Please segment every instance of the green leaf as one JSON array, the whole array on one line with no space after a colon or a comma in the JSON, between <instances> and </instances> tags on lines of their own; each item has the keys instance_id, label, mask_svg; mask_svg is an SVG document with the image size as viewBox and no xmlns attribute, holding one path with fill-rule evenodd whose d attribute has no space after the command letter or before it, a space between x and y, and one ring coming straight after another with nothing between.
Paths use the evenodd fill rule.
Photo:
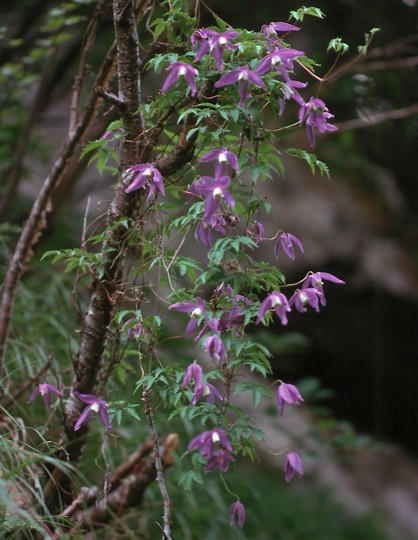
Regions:
<instances>
[{"instance_id":1,"label":"green leaf","mask_svg":"<svg viewBox=\"0 0 418 540\"><path fill-rule=\"evenodd\" d=\"M301 149L290 148L286 150L288 154L301 159L305 160L308 164L313 174L315 174L317 169L318 169L323 177L324 173L330 179L329 169L327 165L323 162L317 159L316 155Z\"/></svg>"},{"instance_id":2,"label":"green leaf","mask_svg":"<svg viewBox=\"0 0 418 540\"><path fill-rule=\"evenodd\" d=\"M308 7L304 6L300 8L299 9L290 11L290 17L294 18L297 22L298 21L302 22L305 16L311 16L321 18L321 19L325 17L325 15L320 8L314 7Z\"/></svg>"},{"instance_id":3,"label":"green leaf","mask_svg":"<svg viewBox=\"0 0 418 540\"><path fill-rule=\"evenodd\" d=\"M327 52L333 50L338 53L344 54L344 53L348 52L349 48L349 46L347 43L343 42L341 38L338 37L331 40L330 41L327 48Z\"/></svg>"}]
</instances>

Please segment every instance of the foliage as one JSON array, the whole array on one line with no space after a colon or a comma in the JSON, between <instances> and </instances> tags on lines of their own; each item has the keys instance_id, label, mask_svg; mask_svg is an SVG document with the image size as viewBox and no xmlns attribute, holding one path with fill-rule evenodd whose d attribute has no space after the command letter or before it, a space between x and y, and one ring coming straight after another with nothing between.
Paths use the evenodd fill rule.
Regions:
<instances>
[{"instance_id":1,"label":"foliage","mask_svg":"<svg viewBox=\"0 0 418 540\"><path fill-rule=\"evenodd\" d=\"M284 173L282 153L305 160L312 171L330 176L327 165L302 148L285 148L283 133L304 126L311 148L315 147L316 135L335 131L331 114L322 99L304 96L305 83L296 79L312 73L313 61L284 41L300 28L285 22L267 23L259 32L233 28L213 13L214 25L202 30L185 0L164 0L147 27L154 34L147 61L136 74L129 66L139 66L135 16L130 3L114 0L115 35L118 54L118 93L113 95L110 85L93 89L103 97L103 109L117 110L119 116L97 140L87 142L82 152L100 172L115 175L114 197L103 221L92 230L86 216L81 247L47 250L41 258L75 276L71 299L77 316L66 318L70 295L55 289L52 302L62 305L61 317L56 317L57 306L40 305L37 295L26 312L24 304L32 301L23 291L17 302L9 342L7 367L2 379L7 405L13 405L31 427L15 471L13 462L2 482L14 478L27 466L24 488L34 502L35 516L16 509L4 486L0 486L7 517L5 529L39 530L39 515L47 516L52 531L61 536L81 533L113 519L123 528L116 516L143 502L143 493L156 477L163 504L163 537L171 538L171 511L177 507L167 488L164 469L171 465L178 438L164 425L187 428L189 443L181 446L182 473L174 494L203 484L207 496L219 494L219 485L205 479L228 471L243 458L258 460L257 444L266 437L249 412L234 403L235 396L250 393L255 408L263 397L276 391L280 415L286 405L300 405L304 400L295 386L284 381L264 382L271 373L271 352L263 341L260 325L267 326L277 317L284 328L291 312L319 311L325 304L324 282L343 284L341 279L326 272L311 271L296 283L288 283L282 271L259 258L259 245L268 245L280 264L285 256L292 260L305 248L295 235L279 229L272 239L265 236L263 220L273 203L265 200L260 186ZM73 2L56 8L45 32L52 34L46 50L69 38L64 28L84 21ZM278 448L283 457L285 480L304 475L302 461L294 449ZM162 89L141 103L138 87L145 73ZM229 505L240 498L231 473L223 479ZM304 7L290 14L296 22L303 22L305 16L324 17L320 9ZM45 310L35 323L36 332L24 333L37 308ZM176 512L181 534L188 534L188 518ZM79 489L83 476L72 477L77 468L88 478L89 488ZM330 48L345 53L346 45L337 37ZM42 483L36 480L33 471L40 466L46 472ZM22 268L31 259L31 243L20 261ZM10 433L5 434L4 454L10 455ZM35 225L34 237L41 233L43 213ZM43 299L55 282L44 282ZM166 43L163 52L155 52L161 39ZM23 395L32 403L24 408L20 401ZM137 433L145 441L137 448Z\"/></svg>"}]
</instances>

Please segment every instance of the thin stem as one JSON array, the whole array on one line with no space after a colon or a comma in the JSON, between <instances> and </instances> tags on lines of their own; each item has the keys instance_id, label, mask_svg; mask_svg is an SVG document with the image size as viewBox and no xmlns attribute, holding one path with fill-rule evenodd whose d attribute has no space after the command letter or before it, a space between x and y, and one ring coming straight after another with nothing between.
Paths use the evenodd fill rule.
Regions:
<instances>
[{"instance_id":1,"label":"thin stem","mask_svg":"<svg viewBox=\"0 0 418 540\"><path fill-rule=\"evenodd\" d=\"M155 466L157 477L157 481L163 501L164 512L163 517L163 521L164 525L162 531L164 540L171 540L171 502L165 482L163 465L160 450L160 445L153 418L153 411L150 399L150 392L145 390L142 395L142 398L145 405L145 411L152 440L153 440L155 457Z\"/></svg>"}]
</instances>

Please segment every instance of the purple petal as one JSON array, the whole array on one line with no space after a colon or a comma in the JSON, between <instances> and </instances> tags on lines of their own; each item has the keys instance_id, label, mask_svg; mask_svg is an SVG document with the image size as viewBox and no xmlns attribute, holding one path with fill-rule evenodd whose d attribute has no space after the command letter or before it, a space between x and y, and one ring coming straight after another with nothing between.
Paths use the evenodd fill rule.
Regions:
<instances>
[{"instance_id":1,"label":"purple petal","mask_svg":"<svg viewBox=\"0 0 418 540\"><path fill-rule=\"evenodd\" d=\"M102 407L100 407L98 413L101 420L104 425L109 432L113 431L113 428L111 424L110 423L108 415L106 408Z\"/></svg>"},{"instance_id":2,"label":"purple petal","mask_svg":"<svg viewBox=\"0 0 418 540\"><path fill-rule=\"evenodd\" d=\"M91 412L90 407L86 407L78 419L74 427L74 431L76 431L80 429L83 424L87 422L93 417L93 413Z\"/></svg>"}]
</instances>

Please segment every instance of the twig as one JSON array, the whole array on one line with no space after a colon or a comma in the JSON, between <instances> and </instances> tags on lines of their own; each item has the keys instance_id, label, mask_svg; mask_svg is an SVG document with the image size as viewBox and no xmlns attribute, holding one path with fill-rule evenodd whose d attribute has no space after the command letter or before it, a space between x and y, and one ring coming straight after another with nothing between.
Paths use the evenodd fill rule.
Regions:
<instances>
[{"instance_id":1,"label":"twig","mask_svg":"<svg viewBox=\"0 0 418 540\"><path fill-rule=\"evenodd\" d=\"M157 477L157 481L163 501L163 506L164 510L163 517L163 521L164 525L162 530L165 540L171 540L171 502L165 482L163 465L160 452L159 441L156 431L153 419L153 413L149 391L145 390L142 395L142 398L145 405L145 411L147 418L149 428L154 445L155 461L155 466Z\"/></svg>"},{"instance_id":2,"label":"twig","mask_svg":"<svg viewBox=\"0 0 418 540\"><path fill-rule=\"evenodd\" d=\"M386 121L392 121L401 119L418 113L418 103L415 103L409 106L399 109L381 112L355 119L349 120L345 122L338 123L337 126L340 131L369 127Z\"/></svg>"}]
</instances>

